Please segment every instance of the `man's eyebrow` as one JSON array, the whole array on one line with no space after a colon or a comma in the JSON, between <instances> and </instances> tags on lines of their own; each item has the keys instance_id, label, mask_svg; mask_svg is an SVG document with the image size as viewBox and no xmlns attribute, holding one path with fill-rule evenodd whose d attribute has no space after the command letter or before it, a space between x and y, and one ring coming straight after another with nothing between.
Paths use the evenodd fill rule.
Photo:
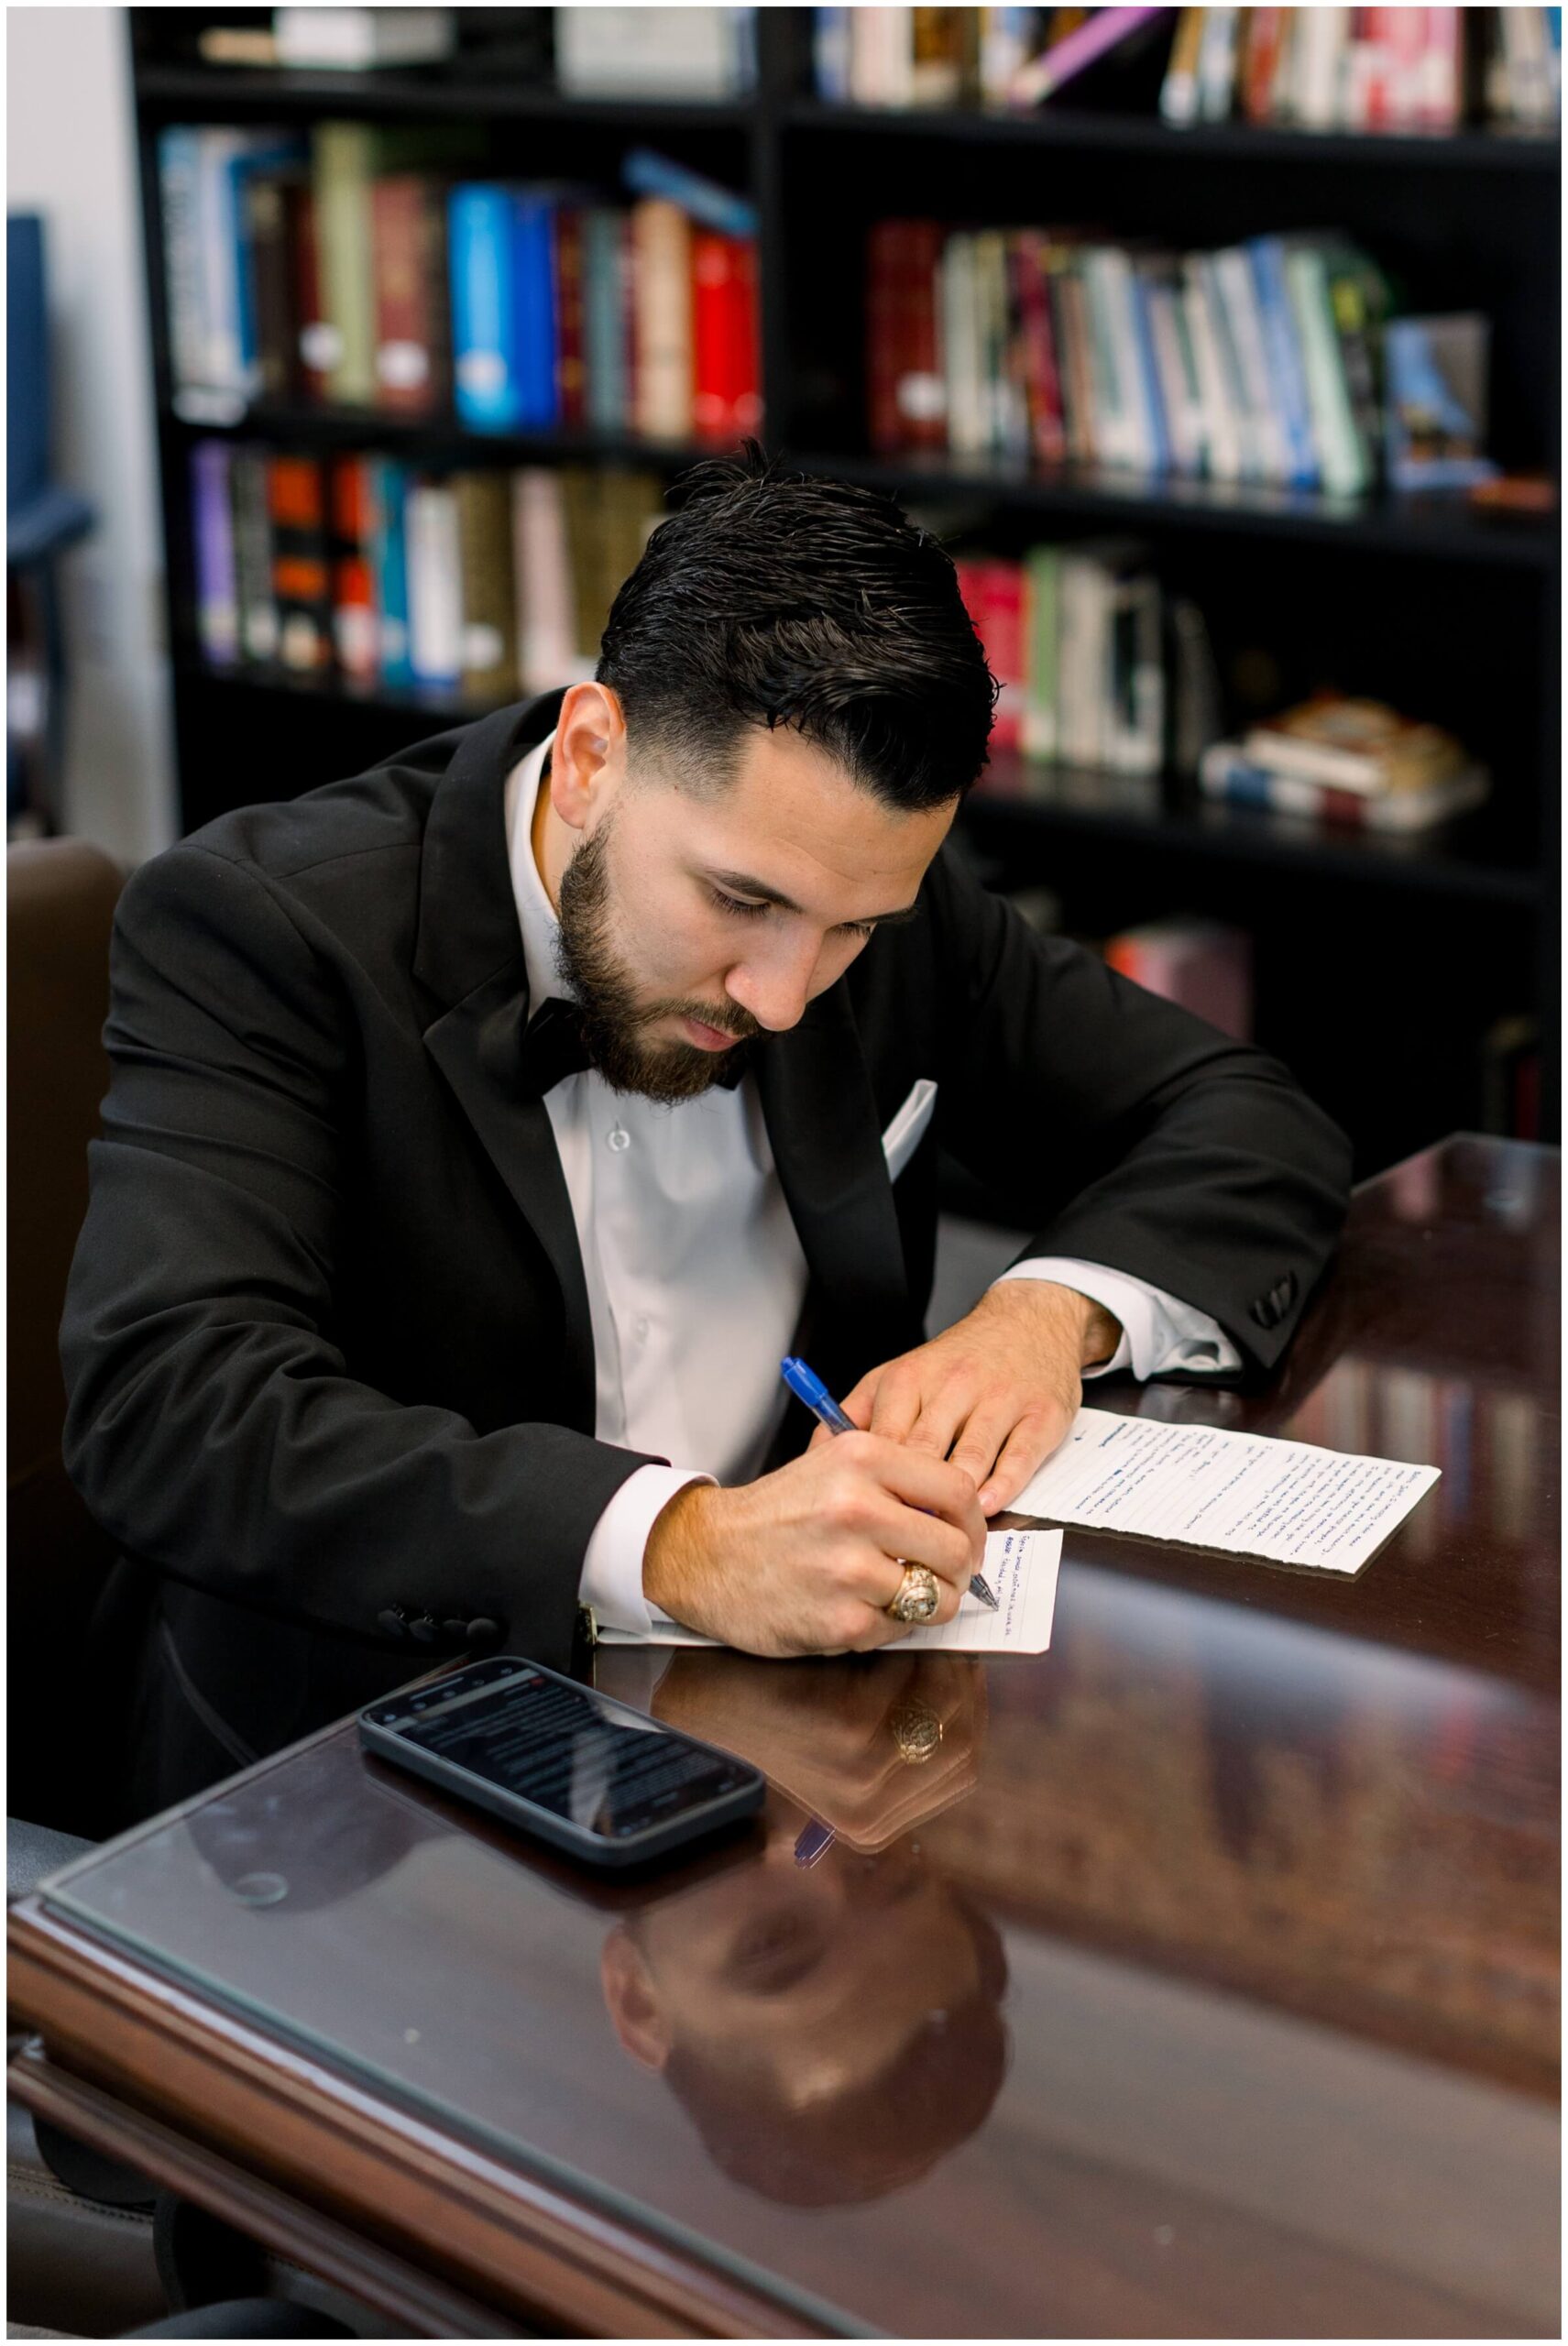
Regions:
<instances>
[{"instance_id":1,"label":"man's eyebrow","mask_svg":"<svg viewBox=\"0 0 1568 2346\"><path fill-rule=\"evenodd\" d=\"M757 897L785 911L799 914L805 909L783 893L750 875L729 871L711 871L707 876L715 882L739 894ZM918 902L893 911L863 916L860 920L840 924L847 926L894 925L914 920L919 909Z\"/></svg>"}]
</instances>

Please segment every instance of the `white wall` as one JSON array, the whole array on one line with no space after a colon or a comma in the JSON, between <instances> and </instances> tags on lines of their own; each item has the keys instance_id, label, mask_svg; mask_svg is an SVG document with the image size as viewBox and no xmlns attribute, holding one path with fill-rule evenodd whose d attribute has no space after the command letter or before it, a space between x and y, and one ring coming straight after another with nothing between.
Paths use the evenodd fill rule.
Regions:
<instances>
[{"instance_id":1,"label":"white wall","mask_svg":"<svg viewBox=\"0 0 1568 2346\"><path fill-rule=\"evenodd\" d=\"M160 600L161 567L156 446L126 14L122 9L58 5L6 8L8 208L42 214L49 277L56 410L55 471L96 507L98 528L62 566L71 685L66 796L67 825L127 862L145 859L174 836L175 802Z\"/></svg>"}]
</instances>

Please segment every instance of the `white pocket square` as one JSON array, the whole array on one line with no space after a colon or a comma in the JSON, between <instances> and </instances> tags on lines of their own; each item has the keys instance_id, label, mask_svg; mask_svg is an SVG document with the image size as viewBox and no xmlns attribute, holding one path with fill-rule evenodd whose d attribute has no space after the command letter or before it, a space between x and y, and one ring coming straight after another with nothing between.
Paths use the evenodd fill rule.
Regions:
<instances>
[{"instance_id":1,"label":"white pocket square","mask_svg":"<svg viewBox=\"0 0 1568 2346\"><path fill-rule=\"evenodd\" d=\"M890 1181L896 1179L914 1154L925 1134L933 1114L938 1090L935 1080L919 1079L890 1123L883 1137L883 1146Z\"/></svg>"}]
</instances>

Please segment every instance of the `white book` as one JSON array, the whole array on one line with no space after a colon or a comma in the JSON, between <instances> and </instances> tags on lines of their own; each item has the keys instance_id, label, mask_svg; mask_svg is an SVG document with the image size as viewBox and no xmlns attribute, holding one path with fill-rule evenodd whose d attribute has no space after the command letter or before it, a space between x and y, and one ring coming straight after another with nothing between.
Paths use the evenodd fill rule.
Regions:
<instances>
[{"instance_id":1,"label":"white book","mask_svg":"<svg viewBox=\"0 0 1568 2346\"><path fill-rule=\"evenodd\" d=\"M979 276L975 236L960 232L948 237L941 262L941 340L947 388L949 451L958 455L984 456L990 444L982 382Z\"/></svg>"},{"instance_id":2,"label":"white book","mask_svg":"<svg viewBox=\"0 0 1568 2346\"><path fill-rule=\"evenodd\" d=\"M1249 255L1242 247L1230 247L1212 255L1213 275L1238 365L1246 422L1257 471L1253 477L1281 485L1288 483L1290 472L1289 454L1270 375L1260 308Z\"/></svg>"},{"instance_id":3,"label":"white book","mask_svg":"<svg viewBox=\"0 0 1568 2346\"><path fill-rule=\"evenodd\" d=\"M565 497L561 476L550 466L523 467L514 477L514 540L521 634L521 663L523 687L530 693L551 689L554 685L592 680L593 663L584 663L576 641L576 608Z\"/></svg>"},{"instance_id":4,"label":"white book","mask_svg":"<svg viewBox=\"0 0 1568 2346\"><path fill-rule=\"evenodd\" d=\"M1343 119L1342 89L1350 51L1351 9L1343 6L1314 5L1299 10L1296 32L1299 63L1297 95L1299 119L1305 127L1328 129L1339 126Z\"/></svg>"},{"instance_id":5,"label":"white book","mask_svg":"<svg viewBox=\"0 0 1568 2346\"><path fill-rule=\"evenodd\" d=\"M1180 477L1198 477L1204 470L1203 411L1190 362L1178 290L1172 283L1150 277L1145 282L1150 334L1169 443L1170 469Z\"/></svg>"},{"instance_id":6,"label":"white book","mask_svg":"<svg viewBox=\"0 0 1568 2346\"><path fill-rule=\"evenodd\" d=\"M456 685L462 666L462 611L460 551L456 498L449 488L428 482L410 486L406 501L405 519L411 661L416 679L433 685Z\"/></svg>"},{"instance_id":7,"label":"white book","mask_svg":"<svg viewBox=\"0 0 1568 2346\"><path fill-rule=\"evenodd\" d=\"M273 32L279 65L300 69L354 70L437 61L451 56L455 43L455 18L450 9L400 6L341 7L326 5L302 5L272 10Z\"/></svg>"},{"instance_id":8,"label":"white book","mask_svg":"<svg viewBox=\"0 0 1568 2346\"><path fill-rule=\"evenodd\" d=\"M1224 379L1201 258L1190 255L1183 260L1180 300L1203 421L1204 462L1207 477L1217 481L1236 482L1244 477L1240 435Z\"/></svg>"},{"instance_id":9,"label":"white book","mask_svg":"<svg viewBox=\"0 0 1568 2346\"><path fill-rule=\"evenodd\" d=\"M1197 116L1205 122L1228 120L1234 106L1239 9L1234 6L1206 7L1203 12L1197 74Z\"/></svg>"},{"instance_id":10,"label":"white book","mask_svg":"<svg viewBox=\"0 0 1568 2346\"><path fill-rule=\"evenodd\" d=\"M1069 553L1062 561L1060 577L1059 756L1070 764L1097 765L1104 762L1104 717L1108 693L1109 663L1107 617L1109 585L1103 567L1091 556Z\"/></svg>"},{"instance_id":11,"label":"white book","mask_svg":"<svg viewBox=\"0 0 1568 2346\"><path fill-rule=\"evenodd\" d=\"M745 94L753 82L750 8L694 5L690 6L569 6L554 9L555 71L560 90L574 96L621 96L658 99L729 100Z\"/></svg>"}]
</instances>

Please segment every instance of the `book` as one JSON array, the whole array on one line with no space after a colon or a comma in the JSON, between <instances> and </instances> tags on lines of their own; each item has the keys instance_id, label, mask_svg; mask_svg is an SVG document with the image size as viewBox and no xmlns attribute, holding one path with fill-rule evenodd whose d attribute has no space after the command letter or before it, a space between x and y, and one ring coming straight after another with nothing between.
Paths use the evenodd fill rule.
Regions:
<instances>
[{"instance_id":1,"label":"book","mask_svg":"<svg viewBox=\"0 0 1568 2346\"><path fill-rule=\"evenodd\" d=\"M400 67L441 61L455 53L456 34L455 12L449 9L399 6L345 7L313 5L273 9L272 19L277 64L299 70L356 71L380 67Z\"/></svg>"},{"instance_id":2,"label":"book","mask_svg":"<svg viewBox=\"0 0 1568 2346\"><path fill-rule=\"evenodd\" d=\"M621 97L639 100L732 100L744 96L754 85L756 71L754 12L751 7L695 6L571 6L554 9L555 74L562 92L576 97Z\"/></svg>"},{"instance_id":3,"label":"book","mask_svg":"<svg viewBox=\"0 0 1568 2346\"><path fill-rule=\"evenodd\" d=\"M1383 702L1322 690L1246 733L1244 747L1261 764L1365 796L1419 787L1454 774L1464 762L1462 748L1454 737L1434 725L1408 718Z\"/></svg>"},{"instance_id":4,"label":"book","mask_svg":"<svg viewBox=\"0 0 1568 2346\"><path fill-rule=\"evenodd\" d=\"M294 388L306 404L322 404L330 399L333 371L340 345L337 331L326 317L322 291L314 181L304 176L283 181L280 191L284 214L284 234L290 258L295 349Z\"/></svg>"},{"instance_id":5,"label":"book","mask_svg":"<svg viewBox=\"0 0 1568 2346\"><path fill-rule=\"evenodd\" d=\"M381 456L367 460L367 485L372 511L372 551L374 597L378 635L378 662L381 681L394 688L407 687L415 681L411 658L406 539L407 468L400 463Z\"/></svg>"},{"instance_id":6,"label":"book","mask_svg":"<svg viewBox=\"0 0 1568 2346\"><path fill-rule=\"evenodd\" d=\"M236 664L239 649L237 597L229 474L231 453L227 443L202 440L191 449L190 469L195 570L197 632L203 656L214 667L225 668Z\"/></svg>"},{"instance_id":7,"label":"book","mask_svg":"<svg viewBox=\"0 0 1568 2346\"><path fill-rule=\"evenodd\" d=\"M509 188L496 183L460 183L450 192L448 213L452 357L455 405L459 422L473 431L507 431L520 429L524 414L512 193Z\"/></svg>"},{"instance_id":8,"label":"book","mask_svg":"<svg viewBox=\"0 0 1568 2346\"><path fill-rule=\"evenodd\" d=\"M449 485L455 502L461 586L461 683L464 693L477 698L503 700L516 695L519 684L517 659L518 636L511 551L511 504L510 484L504 473L475 470L455 474Z\"/></svg>"},{"instance_id":9,"label":"book","mask_svg":"<svg viewBox=\"0 0 1568 2346\"><path fill-rule=\"evenodd\" d=\"M559 422L570 429L580 429L587 420L583 223L581 207L565 201L556 203L553 215L555 371L554 411Z\"/></svg>"},{"instance_id":10,"label":"book","mask_svg":"<svg viewBox=\"0 0 1568 2346\"><path fill-rule=\"evenodd\" d=\"M450 329L446 301L445 203L443 189L430 178L417 173L389 173L374 181L371 193L371 235L374 289L374 366L376 403L388 413L424 418L444 411L451 393L448 357Z\"/></svg>"},{"instance_id":11,"label":"book","mask_svg":"<svg viewBox=\"0 0 1568 2346\"><path fill-rule=\"evenodd\" d=\"M200 132L192 127L176 126L162 131L157 148L170 366L176 389L203 384L205 371L205 347L203 312L201 238L198 211Z\"/></svg>"},{"instance_id":12,"label":"book","mask_svg":"<svg viewBox=\"0 0 1568 2346\"><path fill-rule=\"evenodd\" d=\"M410 660L417 683L455 690L462 674L462 578L456 499L450 484L421 477L410 482L405 503L405 532L410 622Z\"/></svg>"},{"instance_id":13,"label":"book","mask_svg":"<svg viewBox=\"0 0 1568 2346\"><path fill-rule=\"evenodd\" d=\"M273 455L269 461L269 505L273 553L273 590L278 619L278 656L284 666L304 674L323 674L331 666L333 612L326 522L326 494L322 465L311 457Z\"/></svg>"},{"instance_id":14,"label":"book","mask_svg":"<svg viewBox=\"0 0 1568 2346\"><path fill-rule=\"evenodd\" d=\"M1025 633L1025 678L1020 743L1025 756L1044 760L1055 758L1058 752L1059 645L1061 550L1048 544L1032 548L1025 565L1024 621Z\"/></svg>"},{"instance_id":15,"label":"book","mask_svg":"<svg viewBox=\"0 0 1568 2346\"><path fill-rule=\"evenodd\" d=\"M1099 59L1167 12L1159 6L1098 7L1085 23L1021 66L1014 77L1010 93L1014 104L1027 105L1042 103Z\"/></svg>"},{"instance_id":16,"label":"book","mask_svg":"<svg viewBox=\"0 0 1568 2346\"><path fill-rule=\"evenodd\" d=\"M692 427L692 325L691 225L685 212L666 198L641 200L632 212L636 430L650 439L681 440L689 434Z\"/></svg>"},{"instance_id":17,"label":"book","mask_svg":"<svg viewBox=\"0 0 1568 2346\"><path fill-rule=\"evenodd\" d=\"M266 664L277 658L279 630L273 576L273 551L269 493L269 458L263 450L233 447L229 470L239 649L247 661Z\"/></svg>"},{"instance_id":18,"label":"book","mask_svg":"<svg viewBox=\"0 0 1568 2346\"><path fill-rule=\"evenodd\" d=\"M1384 329L1387 471L1391 486L1401 490L1465 488L1493 477L1497 468L1486 455L1489 323L1475 312L1439 317L1403 317L1390 321Z\"/></svg>"},{"instance_id":19,"label":"book","mask_svg":"<svg viewBox=\"0 0 1568 2346\"><path fill-rule=\"evenodd\" d=\"M754 245L749 240L698 228L692 235L692 333L693 349L692 427L698 439L728 445L756 426L758 416Z\"/></svg>"},{"instance_id":20,"label":"book","mask_svg":"<svg viewBox=\"0 0 1568 2346\"><path fill-rule=\"evenodd\" d=\"M316 226L323 313L334 330L334 351L326 371L328 394L333 402L369 407L376 399L375 280L370 205L377 134L367 124L326 121L315 126L313 147Z\"/></svg>"},{"instance_id":21,"label":"book","mask_svg":"<svg viewBox=\"0 0 1568 2346\"><path fill-rule=\"evenodd\" d=\"M882 451L938 449L947 444L947 383L940 361L938 332L938 283L944 233L938 222L897 219L875 225L869 254L868 312L868 380L871 388L872 445Z\"/></svg>"},{"instance_id":22,"label":"book","mask_svg":"<svg viewBox=\"0 0 1568 2346\"><path fill-rule=\"evenodd\" d=\"M333 554L332 558L333 637L338 668L343 676L356 683L372 683L379 676L379 648L372 566L373 503L371 499L368 459L352 455L334 460L331 477Z\"/></svg>"},{"instance_id":23,"label":"book","mask_svg":"<svg viewBox=\"0 0 1568 2346\"><path fill-rule=\"evenodd\" d=\"M1022 746L1027 670L1025 634L1024 574L1019 564L993 558L969 559L956 563L960 594L985 652L989 666L1000 685L990 741L992 751L1012 751Z\"/></svg>"},{"instance_id":24,"label":"book","mask_svg":"<svg viewBox=\"0 0 1568 2346\"><path fill-rule=\"evenodd\" d=\"M755 205L715 181L652 149L635 147L625 157L621 169L622 182L635 196L662 198L676 203L696 225L704 227L738 240L756 237L760 221Z\"/></svg>"},{"instance_id":25,"label":"book","mask_svg":"<svg viewBox=\"0 0 1568 2346\"><path fill-rule=\"evenodd\" d=\"M629 227L626 214L614 207L597 205L585 208L581 214L584 291L584 353L587 423L605 434L625 432L631 422Z\"/></svg>"},{"instance_id":26,"label":"book","mask_svg":"<svg viewBox=\"0 0 1568 2346\"><path fill-rule=\"evenodd\" d=\"M1212 742L1201 754L1199 766L1200 787L1205 796L1238 806L1254 806L1343 828L1388 834L1414 834L1450 820L1484 804L1489 793L1489 781L1485 769L1471 765L1423 785L1376 795L1343 788L1263 762L1240 742Z\"/></svg>"},{"instance_id":27,"label":"book","mask_svg":"<svg viewBox=\"0 0 1568 2346\"><path fill-rule=\"evenodd\" d=\"M289 213L284 175L260 170L248 179L245 190L246 218L255 310L256 396L266 400L284 403L297 394L299 380L299 327L296 308L296 280L289 243Z\"/></svg>"},{"instance_id":28,"label":"book","mask_svg":"<svg viewBox=\"0 0 1568 2346\"><path fill-rule=\"evenodd\" d=\"M513 478L514 587L519 620L519 659L523 690L532 693L548 690L562 684L582 681L576 650L576 619L563 488L559 474L548 467L524 467Z\"/></svg>"}]
</instances>

